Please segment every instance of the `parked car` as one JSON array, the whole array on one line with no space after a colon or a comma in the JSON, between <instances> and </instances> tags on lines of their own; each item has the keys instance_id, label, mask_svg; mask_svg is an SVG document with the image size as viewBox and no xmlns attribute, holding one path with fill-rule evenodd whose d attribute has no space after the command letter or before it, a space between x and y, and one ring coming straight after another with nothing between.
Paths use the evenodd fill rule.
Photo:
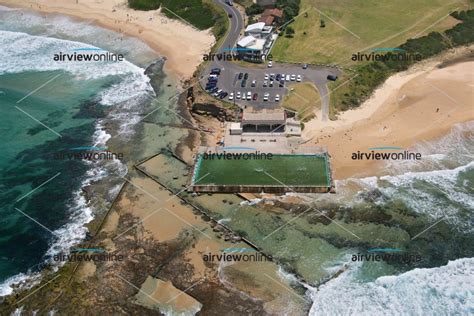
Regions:
<instances>
[{"instance_id":1,"label":"parked car","mask_svg":"<svg viewBox=\"0 0 474 316\"><path fill-rule=\"evenodd\" d=\"M290 81L295 81L296 79L296 75L294 74L292 74L290 78L292 80Z\"/></svg>"},{"instance_id":2,"label":"parked car","mask_svg":"<svg viewBox=\"0 0 474 316\"><path fill-rule=\"evenodd\" d=\"M248 91L247 94L247 100L251 100L252 96L250 91Z\"/></svg>"},{"instance_id":3,"label":"parked car","mask_svg":"<svg viewBox=\"0 0 474 316\"><path fill-rule=\"evenodd\" d=\"M247 80L248 78L248 73L245 73L244 75L244 79Z\"/></svg>"},{"instance_id":4,"label":"parked car","mask_svg":"<svg viewBox=\"0 0 474 316\"><path fill-rule=\"evenodd\" d=\"M270 75L270 80L274 80L275 76L274 72L273 74L272 72Z\"/></svg>"},{"instance_id":5,"label":"parked car","mask_svg":"<svg viewBox=\"0 0 474 316\"><path fill-rule=\"evenodd\" d=\"M269 61L268 64L268 68L271 68L273 64L272 61Z\"/></svg>"},{"instance_id":6,"label":"parked car","mask_svg":"<svg viewBox=\"0 0 474 316\"><path fill-rule=\"evenodd\" d=\"M256 85L256 80L253 80L251 84L251 87L255 87Z\"/></svg>"},{"instance_id":7,"label":"parked car","mask_svg":"<svg viewBox=\"0 0 474 316\"><path fill-rule=\"evenodd\" d=\"M296 80L297 82L301 82L302 78L301 75L297 75L297 79Z\"/></svg>"},{"instance_id":8,"label":"parked car","mask_svg":"<svg viewBox=\"0 0 474 316\"><path fill-rule=\"evenodd\" d=\"M281 77L281 75L280 74L276 74L276 79L275 77L276 81L280 81Z\"/></svg>"},{"instance_id":9,"label":"parked car","mask_svg":"<svg viewBox=\"0 0 474 316\"><path fill-rule=\"evenodd\" d=\"M241 80L243 76L243 74L241 71L238 76L238 79Z\"/></svg>"},{"instance_id":10,"label":"parked car","mask_svg":"<svg viewBox=\"0 0 474 316\"><path fill-rule=\"evenodd\" d=\"M285 73L281 74L281 80L285 80L285 74L283 74Z\"/></svg>"},{"instance_id":11,"label":"parked car","mask_svg":"<svg viewBox=\"0 0 474 316\"><path fill-rule=\"evenodd\" d=\"M241 97L241 93L239 92L241 91L237 92L235 97L236 99L240 99Z\"/></svg>"},{"instance_id":12,"label":"parked car","mask_svg":"<svg viewBox=\"0 0 474 316\"><path fill-rule=\"evenodd\" d=\"M279 87L284 87L284 82L282 79L279 84Z\"/></svg>"},{"instance_id":13,"label":"parked car","mask_svg":"<svg viewBox=\"0 0 474 316\"><path fill-rule=\"evenodd\" d=\"M267 74L266 73L264 79L267 80L269 80L269 75Z\"/></svg>"},{"instance_id":14,"label":"parked car","mask_svg":"<svg viewBox=\"0 0 474 316\"><path fill-rule=\"evenodd\" d=\"M273 87L273 85L274 81L270 81L269 86L269 87Z\"/></svg>"},{"instance_id":15,"label":"parked car","mask_svg":"<svg viewBox=\"0 0 474 316\"><path fill-rule=\"evenodd\" d=\"M214 93L218 91L219 90L218 87L215 87L213 88L208 92L213 93Z\"/></svg>"},{"instance_id":16,"label":"parked car","mask_svg":"<svg viewBox=\"0 0 474 316\"><path fill-rule=\"evenodd\" d=\"M233 6L233 1L231 0L226 0L225 3L230 6Z\"/></svg>"},{"instance_id":17,"label":"parked car","mask_svg":"<svg viewBox=\"0 0 474 316\"><path fill-rule=\"evenodd\" d=\"M228 94L227 92L222 92L219 96L220 99L224 99Z\"/></svg>"},{"instance_id":18,"label":"parked car","mask_svg":"<svg viewBox=\"0 0 474 316\"><path fill-rule=\"evenodd\" d=\"M227 99L232 100L234 99L234 94L232 91L229 95L229 98Z\"/></svg>"},{"instance_id":19,"label":"parked car","mask_svg":"<svg viewBox=\"0 0 474 316\"><path fill-rule=\"evenodd\" d=\"M264 94L264 98L263 99L264 101L268 101L269 97L269 93L268 92Z\"/></svg>"},{"instance_id":20,"label":"parked car","mask_svg":"<svg viewBox=\"0 0 474 316\"><path fill-rule=\"evenodd\" d=\"M290 76L291 75L287 74L285 80L286 81L290 81Z\"/></svg>"},{"instance_id":21,"label":"parked car","mask_svg":"<svg viewBox=\"0 0 474 316\"><path fill-rule=\"evenodd\" d=\"M241 85L241 87L246 87L246 80L242 80Z\"/></svg>"},{"instance_id":22,"label":"parked car","mask_svg":"<svg viewBox=\"0 0 474 316\"><path fill-rule=\"evenodd\" d=\"M280 95L278 94L276 94L275 99L276 102L280 101Z\"/></svg>"},{"instance_id":23,"label":"parked car","mask_svg":"<svg viewBox=\"0 0 474 316\"><path fill-rule=\"evenodd\" d=\"M327 78L327 80L334 81L336 81L338 77L335 75L328 75Z\"/></svg>"},{"instance_id":24,"label":"parked car","mask_svg":"<svg viewBox=\"0 0 474 316\"><path fill-rule=\"evenodd\" d=\"M303 70L304 69L307 69L308 67L308 63L307 65L306 63L302 65Z\"/></svg>"},{"instance_id":25,"label":"parked car","mask_svg":"<svg viewBox=\"0 0 474 316\"><path fill-rule=\"evenodd\" d=\"M219 68L215 68L211 69L211 74L215 74L219 75L221 71L221 69Z\"/></svg>"},{"instance_id":26,"label":"parked car","mask_svg":"<svg viewBox=\"0 0 474 316\"><path fill-rule=\"evenodd\" d=\"M267 87L268 85L268 81L264 81L263 83L263 87Z\"/></svg>"},{"instance_id":27,"label":"parked car","mask_svg":"<svg viewBox=\"0 0 474 316\"><path fill-rule=\"evenodd\" d=\"M256 93L254 93L252 98L254 101L257 100L258 94Z\"/></svg>"}]
</instances>

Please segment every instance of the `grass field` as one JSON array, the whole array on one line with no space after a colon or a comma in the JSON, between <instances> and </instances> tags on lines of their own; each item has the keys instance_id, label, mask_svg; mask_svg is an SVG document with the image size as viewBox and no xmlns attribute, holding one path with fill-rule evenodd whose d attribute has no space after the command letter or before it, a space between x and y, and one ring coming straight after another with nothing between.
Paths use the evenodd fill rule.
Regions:
<instances>
[{"instance_id":1,"label":"grass field","mask_svg":"<svg viewBox=\"0 0 474 316\"><path fill-rule=\"evenodd\" d=\"M305 122L315 117L315 111L321 108L320 96L314 84L310 83L298 83L287 86L290 91L288 95L284 98L282 106L286 109L297 112L298 114L298 118Z\"/></svg>"},{"instance_id":2,"label":"grass field","mask_svg":"<svg viewBox=\"0 0 474 316\"><path fill-rule=\"evenodd\" d=\"M195 168L194 185L251 185L298 186L328 186L329 182L327 158L325 156L313 155L273 155L272 159L261 160L253 159L246 160L238 159L202 159L202 155L198 160Z\"/></svg>"},{"instance_id":3,"label":"grass field","mask_svg":"<svg viewBox=\"0 0 474 316\"><path fill-rule=\"evenodd\" d=\"M454 9L465 9L469 6L467 0L457 2L441 0L404 0L390 1L368 0L301 0L300 14L307 10L308 18L303 14L297 17L294 22L290 24L295 31L294 38L279 37L271 53L276 60L297 62L349 64L353 63L351 59L352 54L367 49L382 47L395 47L404 42L409 38L422 36L432 31L446 30L458 22L452 17L442 18ZM320 28L320 19L325 21L325 28ZM341 25L351 31L345 30ZM334 23L331 19L340 24ZM321 11L324 15L317 11Z\"/></svg>"}]
</instances>

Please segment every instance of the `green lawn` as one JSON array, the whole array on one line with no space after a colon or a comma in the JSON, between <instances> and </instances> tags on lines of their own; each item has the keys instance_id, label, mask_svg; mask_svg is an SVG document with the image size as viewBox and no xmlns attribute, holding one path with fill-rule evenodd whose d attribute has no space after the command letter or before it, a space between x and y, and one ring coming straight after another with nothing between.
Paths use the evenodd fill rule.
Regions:
<instances>
[{"instance_id":1,"label":"green lawn","mask_svg":"<svg viewBox=\"0 0 474 316\"><path fill-rule=\"evenodd\" d=\"M279 37L271 53L276 60L299 62L351 64L351 55L365 49L381 47L395 47L403 43L409 38L425 35L430 32L448 29L458 22L452 17L443 18L451 10L456 8L465 9L469 6L467 0L456 2L441 0L399 0L395 1L365 0L301 0L301 6L300 13L307 11L308 16L301 15L290 25L295 31L294 38ZM326 26L320 29L320 19L324 20ZM341 25L351 31L355 36L340 26ZM321 11L324 15L320 14L317 10ZM422 34L418 34L427 28ZM340 24L334 23L331 19Z\"/></svg>"},{"instance_id":2,"label":"green lawn","mask_svg":"<svg viewBox=\"0 0 474 316\"><path fill-rule=\"evenodd\" d=\"M199 158L195 168L194 185L265 185L288 186L328 186L329 181L327 159L325 156L313 155L273 155L272 159L259 160L255 159L241 160L243 159L205 159Z\"/></svg>"}]
</instances>

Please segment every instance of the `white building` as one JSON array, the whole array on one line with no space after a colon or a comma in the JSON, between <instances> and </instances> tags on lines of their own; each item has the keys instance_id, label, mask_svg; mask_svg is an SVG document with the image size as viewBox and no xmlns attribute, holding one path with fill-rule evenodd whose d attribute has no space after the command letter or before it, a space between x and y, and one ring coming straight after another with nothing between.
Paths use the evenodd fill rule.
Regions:
<instances>
[{"instance_id":1,"label":"white building","mask_svg":"<svg viewBox=\"0 0 474 316\"><path fill-rule=\"evenodd\" d=\"M268 53L271 47L273 41L272 34L272 27L266 26L264 22L261 22L248 25L244 33L246 35L237 42L237 50L242 59L249 61L258 62L262 62L264 58Z\"/></svg>"}]
</instances>

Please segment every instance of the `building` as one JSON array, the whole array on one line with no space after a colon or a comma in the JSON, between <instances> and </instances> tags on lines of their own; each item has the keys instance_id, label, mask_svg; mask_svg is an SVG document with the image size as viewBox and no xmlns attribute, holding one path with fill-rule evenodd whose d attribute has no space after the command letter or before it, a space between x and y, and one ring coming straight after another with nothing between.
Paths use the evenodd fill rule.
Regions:
<instances>
[{"instance_id":1,"label":"building","mask_svg":"<svg viewBox=\"0 0 474 316\"><path fill-rule=\"evenodd\" d=\"M271 8L273 9L265 9L261 16L259 20L260 23L265 23L266 26L270 26L274 24L274 23L278 24L281 20L283 16L283 11L279 9L275 8Z\"/></svg>"},{"instance_id":2,"label":"building","mask_svg":"<svg viewBox=\"0 0 474 316\"><path fill-rule=\"evenodd\" d=\"M260 22L248 25L244 33L246 35L237 42L237 50L239 55L241 59L253 62L263 62L266 56L270 50L275 39L272 36L272 27L266 26L264 22Z\"/></svg>"},{"instance_id":3,"label":"building","mask_svg":"<svg viewBox=\"0 0 474 316\"><path fill-rule=\"evenodd\" d=\"M252 36L246 36L238 41L237 46L237 51L239 56L244 60L255 62L263 62L264 56L269 48L267 45L267 40L263 39L259 39Z\"/></svg>"},{"instance_id":4,"label":"building","mask_svg":"<svg viewBox=\"0 0 474 316\"><path fill-rule=\"evenodd\" d=\"M244 132L273 132L277 133L285 131L286 119L286 114L284 110L280 109L271 111L266 109L257 112L246 110L243 111L241 123L241 130Z\"/></svg>"},{"instance_id":5,"label":"building","mask_svg":"<svg viewBox=\"0 0 474 316\"><path fill-rule=\"evenodd\" d=\"M267 26L262 22L257 22L259 23L255 23L248 25L244 32L245 36L252 36L256 38L262 39L266 39L269 38L272 33L272 28L271 26Z\"/></svg>"}]
</instances>

